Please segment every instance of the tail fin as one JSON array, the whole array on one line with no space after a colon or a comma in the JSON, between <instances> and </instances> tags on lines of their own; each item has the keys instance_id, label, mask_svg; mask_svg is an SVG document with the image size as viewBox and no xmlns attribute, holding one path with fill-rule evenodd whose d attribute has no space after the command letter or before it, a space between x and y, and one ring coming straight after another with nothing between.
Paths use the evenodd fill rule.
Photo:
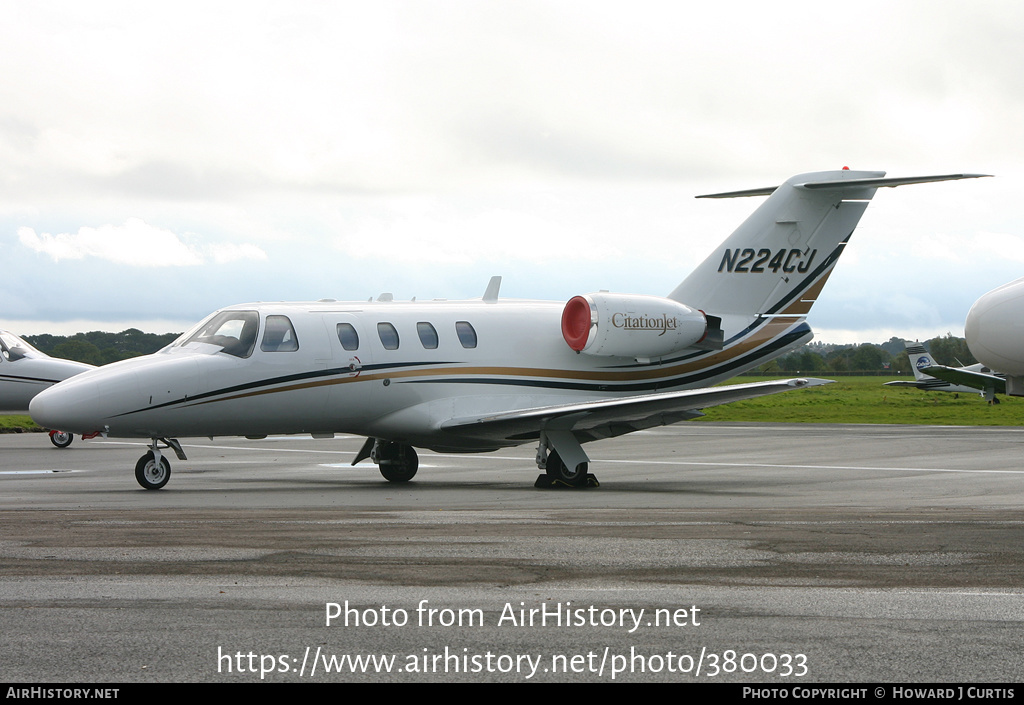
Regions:
<instances>
[{"instance_id":1,"label":"tail fin","mask_svg":"<svg viewBox=\"0 0 1024 705\"><path fill-rule=\"evenodd\" d=\"M930 380L934 380L935 378L920 371L934 364L922 344L918 343L906 343L905 347L915 379L919 381Z\"/></svg>"},{"instance_id":2,"label":"tail fin","mask_svg":"<svg viewBox=\"0 0 1024 705\"><path fill-rule=\"evenodd\" d=\"M714 252L670 294L669 298L712 314L774 315L803 316L808 313L878 187L977 177L983 175L963 174L901 178L884 178L885 172L841 170L811 173L794 176L778 187L709 195L701 198L718 198L769 195L768 199Z\"/></svg>"}]
</instances>

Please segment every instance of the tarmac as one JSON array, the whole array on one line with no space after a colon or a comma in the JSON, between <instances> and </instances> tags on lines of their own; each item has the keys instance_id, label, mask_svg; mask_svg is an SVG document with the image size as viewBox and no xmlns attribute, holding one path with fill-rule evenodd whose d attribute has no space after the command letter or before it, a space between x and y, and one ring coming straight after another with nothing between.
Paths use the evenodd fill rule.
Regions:
<instances>
[{"instance_id":1,"label":"tarmac","mask_svg":"<svg viewBox=\"0 0 1024 705\"><path fill-rule=\"evenodd\" d=\"M421 453L419 474L407 485L387 484L371 463L349 466L363 438L181 439L188 461L172 460L172 477L164 490L145 491L135 483L134 466L145 444L95 438L58 451L42 434L0 434L0 680L7 682L747 682L789 687L818 683L1015 683L1024 677L1020 641L1024 604L1024 428L705 423L690 422L586 445L600 488L537 490L532 445L480 456Z\"/></svg>"}]
</instances>

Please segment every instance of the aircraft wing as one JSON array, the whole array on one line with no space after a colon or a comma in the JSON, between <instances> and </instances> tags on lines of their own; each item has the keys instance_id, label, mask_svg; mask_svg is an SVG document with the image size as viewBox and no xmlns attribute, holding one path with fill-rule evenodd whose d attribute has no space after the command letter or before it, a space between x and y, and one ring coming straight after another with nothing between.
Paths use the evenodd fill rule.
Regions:
<instances>
[{"instance_id":1,"label":"aircraft wing","mask_svg":"<svg viewBox=\"0 0 1024 705\"><path fill-rule=\"evenodd\" d=\"M991 374L967 370L962 368L954 368L938 365L922 368L921 372L949 382L983 390L991 388L998 394L1005 394L1006 384L1005 379Z\"/></svg>"},{"instance_id":2,"label":"aircraft wing","mask_svg":"<svg viewBox=\"0 0 1024 705\"><path fill-rule=\"evenodd\" d=\"M885 387L886 386L910 387L915 388L921 388L921 383L915 380L911 381L905 380L898 380L896 381L891 381L883 383Z\"/></svg>"},{"instance_id":3,"label":"aircraft wing","mask_svg":"<svg viewBox=\"0 0 1024 705\"><path fill-rule=\"evenodd\" d=\"M491 415L450 419L442 424L442 429L482 439L502 440L535 437L540 429L570 431L582 442L617 436L634 431L702 416L700 409L792 390L832 383L831 379L799 378L755 383L711 387L622 398L614 398L518 410Z\"/></svg>"}]
</instances>

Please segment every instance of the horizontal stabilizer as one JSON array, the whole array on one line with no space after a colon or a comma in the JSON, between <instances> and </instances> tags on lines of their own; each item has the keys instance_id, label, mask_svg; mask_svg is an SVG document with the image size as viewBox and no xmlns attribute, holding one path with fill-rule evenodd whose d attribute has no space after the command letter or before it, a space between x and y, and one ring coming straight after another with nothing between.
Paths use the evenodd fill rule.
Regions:
<instances>
[{"instance_id":1,"label":"horizontal stabilizer","mask_svg":"<svg viewBox=\"0 0 1024 705\"><path fill-rule=\"evenodd\" d=\"M893 187L912 184L987 177L992 175L980 174L950 174L945 175L893 178L866 178L812 181L793 184L796 188L802 188L812 190L839 190L863 188ZM766 196L771 194L779 187L767 187L697 196L696 198L728 198L758 196Z\"/></svg>"}]
</instances>

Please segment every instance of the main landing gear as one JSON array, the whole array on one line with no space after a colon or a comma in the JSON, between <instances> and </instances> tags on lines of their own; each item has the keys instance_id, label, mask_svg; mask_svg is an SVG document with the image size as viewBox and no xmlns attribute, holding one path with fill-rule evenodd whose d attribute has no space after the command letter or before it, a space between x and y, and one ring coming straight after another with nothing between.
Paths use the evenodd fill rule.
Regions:
<instances>
[{"instance_id":1,"label":"main landing gear","mask_svg":"<svg viewBox=\"0 0 1024 705\"><path fill-rule=\"evenodd\" d=\"M138 460L135 469L135 475L139 485L148 490L158 490L165 486L170 478L171 472L170 463L163 455L157 441L163 441L165 449L168 448L172 449L179 460L187 460L186 456L177 440L173 439L154 438L151 442L151 449Z\"/></svg>"},{"instance_id":2,"label":"main landing gear","mask_svg":"<svg viewBox=\"0 0 1024 705\"><path fill-rule=\"evenodd\" d=\"M534 487L551 489L600 487L600 483L594 475L588 472L589 460L575 436L570 431L549 430L542 432L537 454L537 465L546 472L538 476ZM370 437L365 442L350 464L354 466L363 460L370 459L377 464L381 475L391 483L406 483L415 476L418 468L418 459L415 449L407 444Z\"/></svg>"},{"instance_id":3,"label":"main landing gear","mask_svg":"<svg viewBox=\"0 0 1024 705\"><path fill-rule=\"evenodd\" d=\"M600 483L594 475L588 472L589 460L575 436L570 431L542 431L536 459L539 468L546 472L538 476L534 487L546 489L599 487ZM565 461L559 451L565 455Z\"/></svg>"},{"instance_id":4,"label":"main landing gear","mask_svg":"<svg viewBox=\"0 0 1024 705\"><path fill-rule=\"evenodd\" d=\"M377 465L382 476L391 483L401 483L408 482L416 475L418 468L418 455L412 446L400 443L373 438L368 438L351 464L355 465L368 457Z\"/></svg>"}]
</instances>

